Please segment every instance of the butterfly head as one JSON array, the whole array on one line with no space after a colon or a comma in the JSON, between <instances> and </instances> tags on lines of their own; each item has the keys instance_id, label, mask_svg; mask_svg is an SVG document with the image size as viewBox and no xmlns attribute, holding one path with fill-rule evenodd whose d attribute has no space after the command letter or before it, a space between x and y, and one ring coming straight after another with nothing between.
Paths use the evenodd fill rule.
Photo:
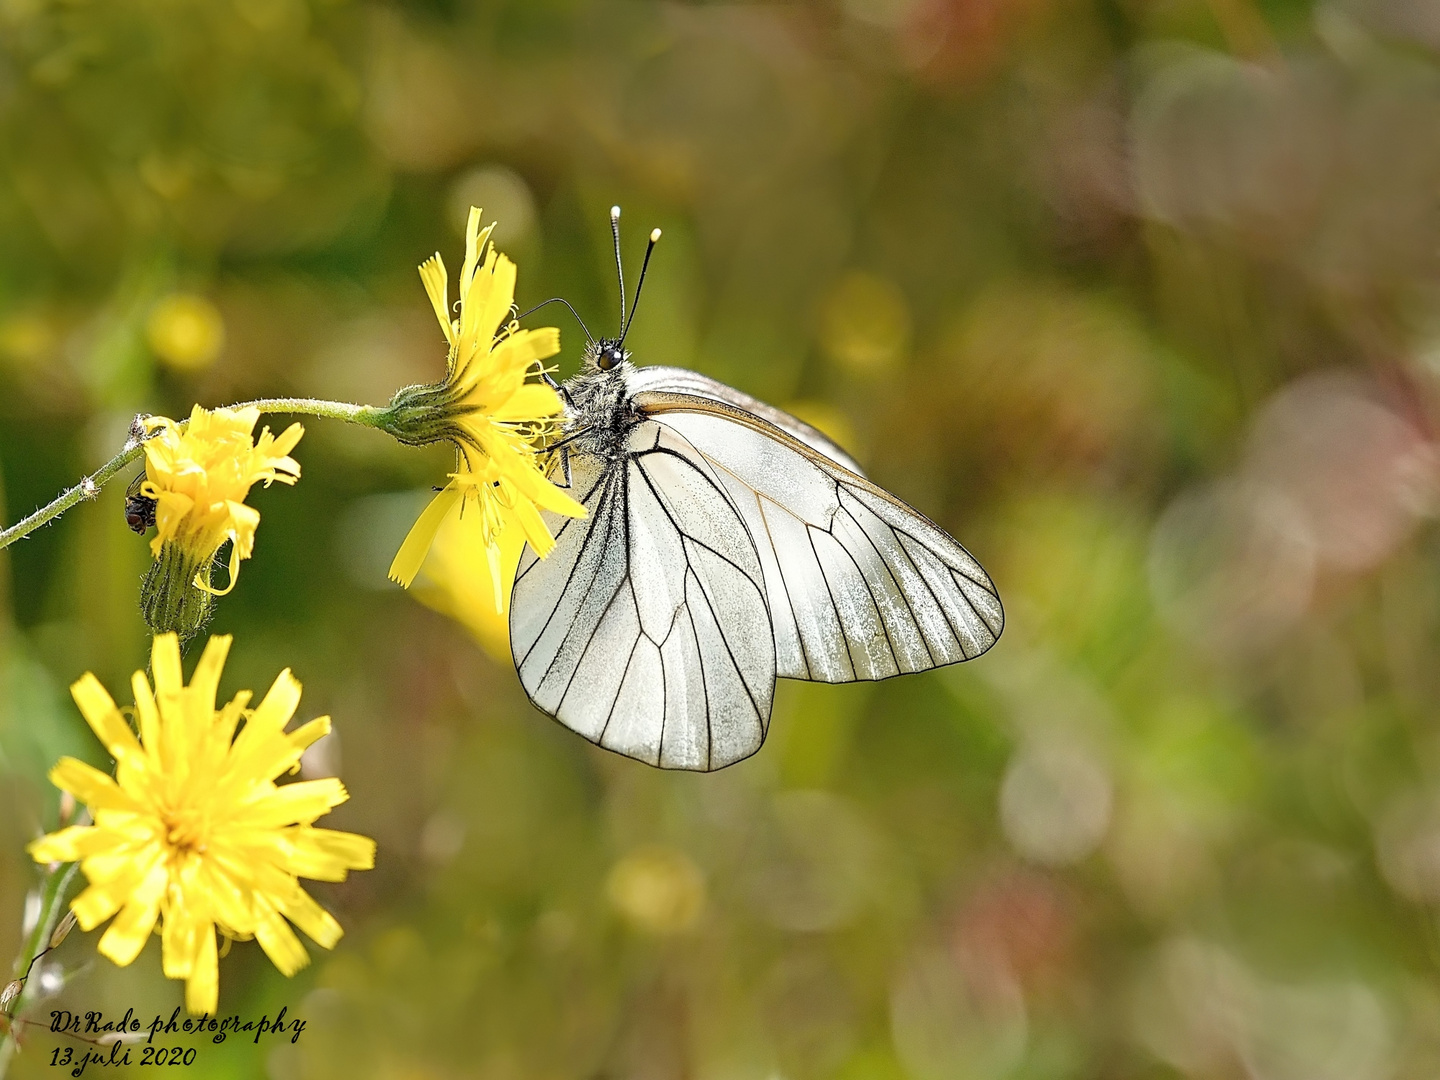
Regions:
<instances>
[{"instance_id":1,"label":"butterfly head","mask_svg":"<svg viewBox=\"0 0 1440 1080\"><path fill-rule=\"evenodd\" d=\"M619 340L601 338L595 345L593 351L593 361L596 368L602 371L608 371L617 367L629 357L629 353L624 350Z\"/></svg>"},{"instance_id":2,"label":"butterfly head","mask_svg":"<svg viewBox=\"0 0 1440 1080\"><path fill-rule=\"evenodd\" d=\"M588 344L581 358L581 374L588 374L614 372L624 364L631 356L618 339L608 338L601 338Z\"/></svg>"}]
</instances>

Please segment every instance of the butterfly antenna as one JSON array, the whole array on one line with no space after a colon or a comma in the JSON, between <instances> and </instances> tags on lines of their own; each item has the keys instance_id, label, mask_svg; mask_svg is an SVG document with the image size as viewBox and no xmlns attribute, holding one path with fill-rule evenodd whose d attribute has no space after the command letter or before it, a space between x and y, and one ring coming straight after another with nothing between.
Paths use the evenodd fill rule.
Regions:
<instances>
[{"instance_id":1,"label":"butterfly antenna","mask_svg":"<svg viewBox=\"0 0 1440 1080\"><path fill-rule=\"evenodd\" d=\"M621 210L617 204L611 207L610 216L619 288L621 331L623 336L623 330L626 317L626 301L621 254L619 228L618 224Z\"/></svg>"},{"instance_id":2,"label":"butterfly antenna","mask_svg":"<svg viewBox=\"0 0 1440 1080\"><path fill-rule=\"evenodd\" d=\"M623 324L620 341L621 347L628 333L628 328L633 319L645 278L651 256L656 245L661 235L661 229L656 228L651 231L644 259L641 274L638 281L636 293L633 299L629 314Z\"/></svg>"},{"instance_id":3,"label":"butterfly antenna","mask_svg":"<svg viewBox=\"0 0 1440 1080\"><path fill-rule=\"evenodd\" d=\"M517 321L552 303L560 303L565 306L576 319L586 335L589 342L593 344L594 340L593 336L577 311L566 299L555 297L540 303L515 317Z\"/></svg>"}]
</instances>

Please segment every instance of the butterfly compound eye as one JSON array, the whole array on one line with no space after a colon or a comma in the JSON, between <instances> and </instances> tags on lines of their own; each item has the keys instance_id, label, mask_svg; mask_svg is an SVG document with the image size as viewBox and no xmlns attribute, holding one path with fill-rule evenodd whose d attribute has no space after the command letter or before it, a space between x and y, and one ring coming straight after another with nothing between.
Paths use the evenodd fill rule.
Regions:
<instances>
[{"instance_id":1,"label":"butterfly compound eye","mask_svg":"<svg viewBox=\"0 0 1440 1080\"><path fill-rule=\"evenodd\" d=\"M614 346L606 346L600 350L596 360L597 366L602 370L609 370L613 368L623 360L623 354L619 348Z\"/></svg>"}]
</instances>

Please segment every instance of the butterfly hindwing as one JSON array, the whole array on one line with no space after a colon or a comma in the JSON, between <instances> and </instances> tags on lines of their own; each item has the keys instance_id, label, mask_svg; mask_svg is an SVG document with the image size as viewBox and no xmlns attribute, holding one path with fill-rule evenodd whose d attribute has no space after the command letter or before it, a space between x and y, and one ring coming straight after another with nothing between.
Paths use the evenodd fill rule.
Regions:
<instances>
[{"instance_id":1,"label":"butterfly hindwing","mask_svg":"<svg viewBox=\"0 0 1440 1080\"><path fill-rule=\"evenodd\" d=\"M705 771L721 768L754 753L764 739L775 685L775 651L759 556L746 527L713 471L682 436L656 423L643 423L630 433L627 456L609 465L592 458L572 457L572 487L590 516L577 520L545 515L558 545L544 561L527 549L519 566L511 606L511 650L523 686L535 705L599 745L660 767Z\"/></svg>"},{"instance_id":2,"label":"butterfly hindwing","mask_svg":"<svg viewBox=\"0 0 1440 1080\"><path fill-rule=\"evenodd\" d=\"M801 440L747 410L741 410L715 395L700 396L666 390L662 385L635 398L642 413L681 434L696 449L726 489L757 547L773 624L779 676L831 683L877 679L972 659L994 645L1003 627L1003 612L993 582L968 552L929 520L844 465L814 440Z\"/></svg>"}]
</instances>

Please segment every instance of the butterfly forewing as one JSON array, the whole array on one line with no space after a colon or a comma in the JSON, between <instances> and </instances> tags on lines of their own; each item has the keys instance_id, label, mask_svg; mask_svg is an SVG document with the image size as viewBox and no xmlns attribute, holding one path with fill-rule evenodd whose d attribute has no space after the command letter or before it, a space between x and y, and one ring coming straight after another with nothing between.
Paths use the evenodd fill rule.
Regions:
<instances>
[{"instance_id":1,"label":"butterfly forewing","mask_svg":"<svg viewBox=\"0 0 1440 1080\"><path fill-rule=\"evenodd\" d=\"M969 553L926 518L855 473L817 445L797 439L763 419L710 396L694 396L658 388L635 397L641 411L685 437L724 486L757 548L773 623L779 676L828 682L878 679L971 659L992 646L1003 628L1003 612L993 583Z\"/></svg>"},{"instance_id":2,"label":"butterfly forewing","mask_svg":"<svg viewBox=\"0 0 1440 1080\"><path fill-rule=\"evenodd\" d=\"M855 474L863 476L863 471L850 455L825 434L795 417L760 400L699 373L681 368L665 366L649 366L633 369L627 381L630 394L635 395L650 392L705 398L743 411L758 417Z\"/></svg>"},{"instance_id":3,"label":"butterfly forewing","mask_svg":"<svg viewBox=\"0 0 1440 1080\"><path fill-rule=\"evenodd\" d=\"M743 522L714 471L682 436L656 423L642 423L630 433L627 456L609 465L582 456L573 460L571 485L590 515L583 520L546 516L558 545L544 561L527 550L520 564L511 605L511 647L522 684L536 706L601 746L661 767L700 770L721 768L754 752L764 739L775 679L775 654L759 556Z\"/></svg>"}]
</instances>

